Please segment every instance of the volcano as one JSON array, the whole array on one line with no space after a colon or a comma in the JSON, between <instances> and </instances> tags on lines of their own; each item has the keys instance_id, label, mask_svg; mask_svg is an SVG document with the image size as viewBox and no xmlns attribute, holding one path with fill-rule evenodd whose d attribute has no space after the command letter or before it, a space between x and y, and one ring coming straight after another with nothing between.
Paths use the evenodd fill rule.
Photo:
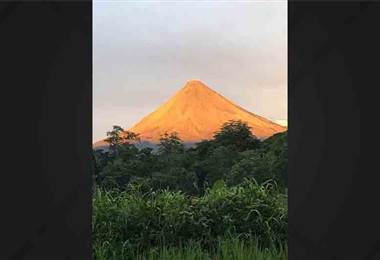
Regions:
<instances>
[{"instance_id":1,"label":"volcano","mask_svg":"<svg viewBox=\"0 0 380 260\"><path fill-rule=\"evenodd\" d=\"M251 128L252 133L260 139L264 139L271 136L276 133L286 131L287 128L273 122L265 118L250 112L235 104L219 94L198 80L190 80L173 96L154 111L146 116L140 121L128 130L138 134L142 140L151 143L158 143L161 136L165 133L177 132L180 139L186 143L192 143L212 138L215 132L219 130L224 123L230 120L241 120L247 123ZM104 145L104 141L96 142L94 147Z\"/></svg>"}]
</instances>

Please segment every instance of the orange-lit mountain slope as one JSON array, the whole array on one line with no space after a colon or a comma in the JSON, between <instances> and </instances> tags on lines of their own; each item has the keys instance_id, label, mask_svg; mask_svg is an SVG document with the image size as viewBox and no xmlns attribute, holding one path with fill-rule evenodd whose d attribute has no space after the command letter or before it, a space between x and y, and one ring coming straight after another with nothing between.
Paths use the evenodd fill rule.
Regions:
<instances>
[{"instance_id":1,"label":"orange-lit mountain slope","mask_svg":"<svg viewBox=\"0 0 380 260\"><path fill-rule=\"evenodd\" d=\"M276 133L285 131L286 127L281 126L269 120L245 110L222 96L198 80L190 80L173 96L167 101L128 130L140 134L141 139L150 142L154 143L158 142L160 136L166 132L177 132L180 138L185 142L194 142L212 138L215 131L219 130L222 124L227 121L232 119L237 120L239 119L248 123L254 135L260 138L266 138L271 136ZM100 141L94 145L97 146L105 143Z\"/></svg>"}]
</instances>

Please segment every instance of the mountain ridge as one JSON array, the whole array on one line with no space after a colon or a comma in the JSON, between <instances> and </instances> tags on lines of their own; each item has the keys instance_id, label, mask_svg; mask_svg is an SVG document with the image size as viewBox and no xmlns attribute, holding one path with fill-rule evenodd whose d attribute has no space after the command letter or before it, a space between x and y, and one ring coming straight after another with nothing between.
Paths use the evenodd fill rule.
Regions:
<instances>
[{"instance_id":1,"label":"mountain ridge","mask_svg":"<svg viewBox=\"0 0 380 260\"><path fill-rule=\"evenodd\" d=\"M185 142L197 142L202 140L211 139L214 133L219 130L222 124L230 120L241 120L247 122L255 136L264 139L276 133L286 131L287 128L249 111L229 100L199 80L190 80L172 96L156 109L145 116L131 127L128 130L140 135L141 139L145 141L155 143L159 142L160 136L166 132L177 132L180 138ZM98 141L94 146L99 143Z\"/></svg>"}]
</instances>

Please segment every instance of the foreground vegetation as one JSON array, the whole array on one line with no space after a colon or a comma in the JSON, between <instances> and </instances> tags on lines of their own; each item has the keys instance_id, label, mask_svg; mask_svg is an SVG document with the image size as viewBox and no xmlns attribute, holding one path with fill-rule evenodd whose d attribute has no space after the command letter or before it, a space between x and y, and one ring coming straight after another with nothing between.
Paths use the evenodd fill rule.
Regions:
<instances>
[{"instance_id":1,"label":"foreground vegetation","mask_svg":"<svg viewBox=\"0 0 380 260\"><path fill-rule=\"evenodd\" d=\"M94 186L93 197L93 253L95 259L287 259L287 212L286 199L287 174L286 169L287 155L286 132L262 141L252 135L247 125L240 121L230 121L225 124L213 139L198 143L195 147L187 149L175 133L164 135L156 151L147 148L138 150L132 143L138 141L138 136L115 126L108 134L111 149L107 152L95 152Z\"/></svg>"},{"instance_id":2,"label":"foreground vegetation","mask_svg":"<svg viewBox=\"0 0 380 260\"><path fill-rule=\"evenodd\" d=\"M148 260L159 260L163 259L168 260L211 260L215 259L220 260L284 260L288 259L287 247L272 247L263 249L258 246L256 241L243 241L236 238L229 239L219 239L216 249L206 250L199 245L199 243L190 243L185 246L179 247L162 247L149 249L149 251L138 254L132 253L125 250L121 252L117 249L121 247L115 248L116 251L109 247L108 243L105 243L102 247L98 247L95 249L94 258L99 260L112 259L125 259Z\"/></svg>"}]
</instances>

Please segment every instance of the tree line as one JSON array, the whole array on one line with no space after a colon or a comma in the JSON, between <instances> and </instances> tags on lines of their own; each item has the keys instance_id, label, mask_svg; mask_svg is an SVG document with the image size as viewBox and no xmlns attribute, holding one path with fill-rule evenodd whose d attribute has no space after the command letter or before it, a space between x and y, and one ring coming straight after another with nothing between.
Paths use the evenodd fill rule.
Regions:
<instances>
[{"instance_id":1,"label":"tree line","mask_svg":"<svg viewBox=\"0 0 380 260\"><path fill-rule=\"evenodd\" d=\"M129 184L135 184L147 191L166 189L172 191L181 191L187 194L200 196L217 182L222 182L229 186L238 185L248 178L253 178L259 184L271 179L281 188L285 190L287 186L287 132L279 133L265 140L258 139L252 132L247 123L240 120L231 120L224 123L220 129L214 134L212 139L199 142L187 149L184 143L175 132L162 134L156 149L146 148L139 149L136 145L140 140L138 134L126 130L119 126L114 126L107 134L108 150L94 150L93 156L94 162L94 172L93 179L95 186L108 190L125 190Z\"/></svg>"}]
</instances>

